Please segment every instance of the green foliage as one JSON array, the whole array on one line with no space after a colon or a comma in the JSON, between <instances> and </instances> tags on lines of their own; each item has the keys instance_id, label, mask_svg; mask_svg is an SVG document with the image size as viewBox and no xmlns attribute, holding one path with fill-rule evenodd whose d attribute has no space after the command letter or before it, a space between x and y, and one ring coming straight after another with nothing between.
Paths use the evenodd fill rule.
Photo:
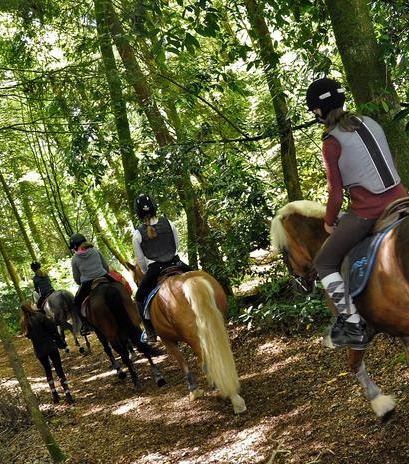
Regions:
<instances>
[{"instance_id":1,"label":"green foliage","mask_svg":"<svg viewBox=\"0 0 409 464\"><path fill-rule=\"evenodd\" d=\"M325 302L322 294L317 292L307 295L301 294L294 289L292 280L287 277L281 277L264 285L261 289L259 302L244 308L237 317L238 321L245 323L249 329L255 324L264 324L275 328L289 334L295 334L305 330L315 330L323 324L329 322L330 314Z\"/></svg>"},{"instance_id":2,"label":"green foliage","mask_svg":"<svg viewBox=\"0 0 409 464\"><path fill-rule=\"evenodd\" d=\"M0 290L0 310L10 333L14 335L20 333L20 313L19 308L20 304L16 293L13 291L4 287ZM26 299L31 300L31 290L28 288L22 288L23 293Z\"/></svg>"}]
</instances>

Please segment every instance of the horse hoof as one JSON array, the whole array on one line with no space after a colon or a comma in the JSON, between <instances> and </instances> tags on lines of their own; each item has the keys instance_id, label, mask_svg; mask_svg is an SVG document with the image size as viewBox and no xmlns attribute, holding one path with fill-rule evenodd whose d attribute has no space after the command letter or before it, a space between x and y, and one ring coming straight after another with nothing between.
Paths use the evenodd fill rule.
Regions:
<instances>
[{"instance_id":1,"label":"horse hoof","mask_svg":"<svg viewBox=\"0 0 409 464\"><path fill-rule=\"evenodd\" d=\"M134 390L137 392L142 392L144 389L142 383L138 382L134 383Z\"/></svg>"},{"instance_id":2,"label":"horse hoof","mask_svg":"<svg viewBox=\"0 0 409 464\"><path fill-rule=\"evenodd\" d=\"M388 422L392 417L394 414L396 410L395 408L385 413L381 418L381 422L384 424Z\"/></svg>"},{"instance_id":3,"label":"horse hoof","mask_svg":"<svg viewBox=\"0 0 409 464\"><path fill-rule=\"evenodd\" d=\"M322 346L326 347L327 348L334 349L336 348L331 339L330 335L325 335L327 336L322 337L321 342Z\"/></svg>"},{"instance_id":4,"label":"horse hoof","mask_svg":"<svg viewBox=\"0 0 409 464\"><path fill-rule=\"evenodd\" d=\"M158 382L156 382L158 387L161 387L167 384L166 380L163 378L161 378L156 381Z\"/></svg>"},{"instance_id":5,"label":"horse hoof","mask_svg":"<svg viewBox=\"0 0 409 464\"><path fill-rule=\"evenodd\" d=\"M119 371L117 374L119 379L122 380L124 380L126 377L126 372L124 371Z\"/></svg>"},{"instance_id":6,"label":"horse hoof","mask_svg":"<svg viewBox=\"0 0 409 464\"><path fill-rule=\"evenodd\" d=\"M196 399L204 396L204 392L202 389L196 388L196 389L190 392L189 395L189 399L190 401L194 401Z\"/></svg>"},{"instance_id":7,"label":"horse hoof","mask_svg":"<svg viewBox=\"0 0 409 464\"><path fill-rule=\"evenodd\" d=\"M70 353L70 349L68 347L65 349L65 353L68 354Z\"/></svg>"},{"instance_id":8,"label":"horse hoof","mask_svg":"<svg viewBox=\"0 0 409 464\"><path fill-rule=\"evenodd\" d=\"M231 398L232 406L233 404L233 409L235 414L239 414L244 413L247 409L244 399L239 395L233 395Z\"/></svg>"},{"instance_id":9,"label":"horse hoof","mask_svg":"<svg viewBox=\"0 0 409 464\"><path fill-rule=\"evenodd\" d=\"M85 354L85 349L82 347L79 348L79 353L81 354Z\"/></svg>"}]
</instances>

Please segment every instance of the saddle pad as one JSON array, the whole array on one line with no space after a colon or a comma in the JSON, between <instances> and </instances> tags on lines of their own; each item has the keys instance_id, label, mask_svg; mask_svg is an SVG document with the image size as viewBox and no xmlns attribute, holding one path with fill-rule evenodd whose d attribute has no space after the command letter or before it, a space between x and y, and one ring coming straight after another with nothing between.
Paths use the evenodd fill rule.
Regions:
<instances>
[{"instance_id":1,"label":"saddle pad","mask_svg":"<svg viewBox=\"0 0 409 464\"><path fill-rule=\"evenodd\" d=\"M160 285L158 285L151 291L145 300L144 305L144 318L150 320L150 304L153 298L156 294L158 291L160 287Z\"/></svg>"},{"instance_id":2,"label":"saddle pad","mask_svg":"<svg viewBox=\"0 0 409 464\"><path fill-rule=\"evenodd\" d=\"M356 245L347 256L347 257L343 264L342 273L345 281L348 281L349 291L350 294L353 298L358 296L365 288L371 273L380 244L385 235L393 228L399 224L404 218L403 218L386 227L382 232L368 237ZM349 271L349 275L346 279L346 272Z\"/></svg>"}]
</instances>

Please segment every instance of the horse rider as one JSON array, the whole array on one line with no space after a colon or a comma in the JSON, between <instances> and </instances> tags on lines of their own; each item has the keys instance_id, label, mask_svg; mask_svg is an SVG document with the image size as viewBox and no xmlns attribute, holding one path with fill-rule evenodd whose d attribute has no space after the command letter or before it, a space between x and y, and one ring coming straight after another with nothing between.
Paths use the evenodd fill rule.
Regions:
<instances>
[{"instance_id":1,"label":"horse rider","mask_svg":"<svg viewBox=\"0 0 409 464\"><path fill-rule=\"evenodd\" d=\"M322 145L322 153L327 181L328 195L324 227L329 236L317 255L314 264L322 284L328 295L332 300L337 311L337 318L329 333L332 344L337 347L346 346L356 349L364 349L369 341L364 320L360 316L350 295L346 294L345 283L340 273L340 268L344 257L357 243L370 234L373 226L386 207L392 202L407 195L394 164L385 134L380 125L370 117L352 114L344 109L345 97L344 91L336 80L323 78L310 83L306 97L308 109L313 112L317 120L325 126ZM348 212L338 219L344 197L344 190L348 192L349 200Z\"/></svg>"},{"instance_id":2,"label":"horse rider","mask_svg":"<svg viewBox=\"0 0 409 464\"><path fill-rule=\"evenodd\" d=\"M74 250L74 254L71 261L72 272L74 281L79 285L74 301L78 314L82 322L80 333L84 335L88 334L91 330L87 321L81 313L81 305L90 292L94 280L98 278L104 277L108 280L113 282L116 280L109 275L109 266L101 253L91 242L87 241L86 237L79 233L75 233L70 238L70 250Z\"/></svg>"},{"instance_id":3,"label":"horse rider","mask_svg":"<svg viewBox=\"0 0 409 464\"><path fill-rule=\"evenodd\" d=\"M157 337L151 321L144 316L144 303L150 292L155 288L159 276L165 269L176 266L183 272L191 271L193 269L181 261L177 253L179 242L179 237L175 225L164 216L156 217L157 207L155 202L150 195L141 194L135 198L134 207L136 213L141 223L136 227L133 237L133 247L139 265L144 275L138 287L135 297L136 303L145 327L146 342L152 342L156 341Z\"/></svg>"},{"instance_id":4,"label":"horse rider","mask_svg":"<svg viewBox=\"0 0 409 464\"><path fill-rule=\"evenodd\" d=\"M62 339L58 332L57 327L53 321L45 316L43 312L36 310L35 306L30 302L23 302L20 307L22 315L21 322L22 333L31 340L35 354L44 369L45 373L51 392L54 403L58 403L60 398L55 386L52 371L52 364L58 376L65 395L66 402L72 404L74 401L68 385L58 349L66 347L65 343Z\"/></svg>"},{"instance_id":5,"label":"horse rider","mask_svg":"<svg viewBox=\"0 0 409 464\"><path fill-rule=\"evenodd\" d=\"M39 294L39 298L36 304L38 309L42 309L43 304L44 306L45 301L50 294L54 292L54 289L47 273L41 270L41 265L39 262L33 261L30 266L34 273L33 282L35 291Z\"/></svg>"}]
</instances>

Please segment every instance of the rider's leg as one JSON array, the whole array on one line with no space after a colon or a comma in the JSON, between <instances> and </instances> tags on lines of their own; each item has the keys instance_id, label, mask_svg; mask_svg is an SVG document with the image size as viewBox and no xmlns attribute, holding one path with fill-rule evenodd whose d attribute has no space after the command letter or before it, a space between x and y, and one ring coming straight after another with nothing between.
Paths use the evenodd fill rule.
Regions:
<instances>
[{"instance_id":1,"label":"rider's leg","mask_svg":"<svg viewBox=\"0 0 409 464\"><path fill-rule=\"evenodd\" d=\"M155 330L150 319L146 318L144 314L144 303L149 294L153 289L157 283L157 279L161 270L161 267L159 263L152 263L149 267L138 287L138 289L135 296L135 300L145 328L146 336L148 342L156 342L157 336Z\"/></svg>"},{"instance_id":2,"label":"rider's leg","mask_svg":"<svg viewBox=\"0 0 409 464\"><path fill-rule=\"evenodd\" d=\"M336 309L338 317L334 325L331 330L331 340L334 346L349 346L356 349L365 348L368 341L368 337L365 330L365 323L361 318L349 294L346 294L345 283L339 271L343 259L348 252L361 240L367 236L372 228L375 220L369 220L357 217L354 213L348 213L342 217L337 227L324 244L317 255L314 263L324 288L331 299Z\"/></svg>"},{"instance_id":3,"label":"rider's leg","mask_svg":"<svg viewBox=\"0 0 409 464\"><path fill-rule=\"evenodd\" d=\"M82 315L81 310L81 306L86 297L88 296L91 289L92 282L92 281L83 282L80 286L74 298L74 302L75 308L79 317L81 321L81 325L80 334L83 335L88 335L92 330L86 318Z\"/></svg>"},{"instance_id":4,"label":"rider's leg","mask_svg":"<svg viewBox=\"0 0 409 464\"><path fill-rule=\"evenodd\" d=\"M60 398L56 389L55 384L52 373L52 369L48 355L46 355L38 358L43 367L45 371L46 378L52 395L53 401L54 403L58 403L60 399Z\"/></svg>"},{"instance_id":5,"label":"rider's leg","mask_svg":"<svg viewBox=\"0 0 409 464\"><path fill-rule=\"evenodd\" d=\"M65 395L66 402L69 404L73 404L74 400L70 391L66 377L63 369L60 355L58 350L55 350L49 355L52 362L55 370L58 376Z\"/></svg>"}]
</instances>

